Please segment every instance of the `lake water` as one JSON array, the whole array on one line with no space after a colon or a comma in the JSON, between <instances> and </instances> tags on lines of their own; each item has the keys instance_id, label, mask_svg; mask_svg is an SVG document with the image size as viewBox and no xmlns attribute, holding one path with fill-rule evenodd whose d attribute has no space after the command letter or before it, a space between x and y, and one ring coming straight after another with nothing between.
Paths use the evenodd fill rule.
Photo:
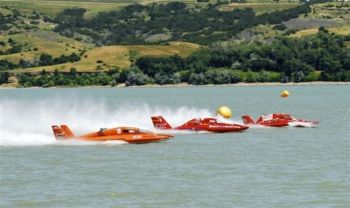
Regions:
<instances>
[{"instance_id":1,"label":"lake water","mask_svg":"<svg viewBox=\"0 0 350 208\"><path fill-rule=\"evenodd\" d=\"M350 207L350 85L337 86L205 87L179 88L99 88L53 89L0 89L0 207L182 207L309 207ZM178 125L194 117L215 116L215 109L221 105L228 105L234 113L233 121L240 122L240 115L250 114L255 118L263 114L278 112L287 112L299 118L321 121L317 128L251 128L242 133L213 134L201 133L177 133L173 139L159 143L137 145L113 143L56 142L51 131L51 124L68 124L76 134L86 133L104 127L113 127L121 125L135 126L154 131L150 116L162 114L172 126ZM286 99L279 98L279 92L286 89L290 91L291 96Z\"/></svg>"}]
</instances>

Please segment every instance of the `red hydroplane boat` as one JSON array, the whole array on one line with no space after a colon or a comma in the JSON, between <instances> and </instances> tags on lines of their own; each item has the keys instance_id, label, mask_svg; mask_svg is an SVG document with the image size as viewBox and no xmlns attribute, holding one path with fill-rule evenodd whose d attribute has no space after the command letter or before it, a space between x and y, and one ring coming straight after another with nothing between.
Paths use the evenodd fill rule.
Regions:
<instances>
[{"instance_id":1,"label":"red hydroplane boat","mask_svg":"<svg viewBox=\"0 0 350 208\"><path fill-rule=\"evenodd\" d=\"M309 121L295 118L288 114L282 113L278 113L274 114L270 114L261 116L255 123L251 116L247 115L242 116L242 119L245 125L261 125L273 127L282 127L286 126L301 127L313 127L320 122L316 121Z\"/></svg>"},{"instance_id":2,"label":"red hydroplane boat","mask_svg":"<svg viewBox=\"0 0 350 208\"><path fill-rule=\"evenodd\" d=\"M57 140L75 139L79 140L90 141L124 141L130 143L134 143L138 144L143 143L157 142L169 139L174 136L164 134L157 134L147 131L132 127L120 127L108 129L101 128L100 131L95 132L80 136L75 136L72 132L67 125L60 125L62 126L53 125L52 128L55 136Z\"/></svg>"},{"instance_id":3,"label":"red hydroplane boat","mask_svg":"<svg viewBox=\"0 0 350 208\"><path fill-rule=\"evenodd\" d=\"M244 125L227 123L219 122L217 119L213 118L202 118L204 119L199 118L193 119L180 126L173 128L172 128L166 120L161 116L154 116L156 117L151 117L155 128L164 130L167 129L181 130L202 131L206 131L218 133L231 132L237 132L245 130L249 128L249 127Z\"/></svg>"}]
</instances>

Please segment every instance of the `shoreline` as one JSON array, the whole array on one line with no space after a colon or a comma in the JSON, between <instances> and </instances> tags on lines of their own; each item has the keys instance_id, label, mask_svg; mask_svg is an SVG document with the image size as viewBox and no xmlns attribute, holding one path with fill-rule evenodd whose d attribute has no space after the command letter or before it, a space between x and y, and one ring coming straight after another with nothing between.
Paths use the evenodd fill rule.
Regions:
<instances>
[{"instance_id":1,"label":"shoreline","mask_svg":"<svg viewBox=\"0 0 350 208\"><path fill-rule=\"evenodd\" d=\"M263 82L249 83L241 82L233 84L226 84L218 85L214 84L200 85L192 85L185 83L174 84L166 85L160 85L156 84L152 85L132 86L128 86L130 87L139 88L160 88L164 87L165 88L170 87L168 88L175 87L251 87L278 86L308 86L329 85L350 85L350 82L338 82L320 81L316 81L314 82L305 82L295 83L291 82L287 83L273 82L267 82L261 83ZM121 88L127 86L115 86Z\"/></svg>"},{"instance_id":2,"label":"shoreline","mask_svg":"<svg viewBox=\"0 0 350 208\"><path fill-rule=\"evenodd\" d=\"M114 86L109 86L111 85L105 86L96 85L88 86L75 86L71 87L67 86L56 86L48 88L46 89L55 88L53 89L62 88L163 88L196 87L254 87L277 86L310 86L333 85L350 85L350 82L345 82L323 81L315 81L313 82L301 82L297 83L291 82L286 83L274 82L263 82L249 83L241 82L233 84L226 84L218 85L214 84L200 85L191 85L186 83L172 84L161 85L157 84L148 85L132 86L126 86L125 84L121 84ZM0 85L0 90L3 89L45 89L42 87L37 87L19 88L9 84L8 86L4 85Z\"/></svg>"}]
</instances>

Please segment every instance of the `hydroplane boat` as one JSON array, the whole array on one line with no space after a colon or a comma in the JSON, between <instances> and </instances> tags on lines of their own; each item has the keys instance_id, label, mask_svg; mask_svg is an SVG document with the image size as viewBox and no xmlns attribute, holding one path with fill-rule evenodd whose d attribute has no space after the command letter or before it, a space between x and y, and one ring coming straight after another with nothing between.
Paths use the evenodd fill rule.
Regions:
<instances>
[{"instance_id":1,"label":"hydroplane boat","mask_svg":"<svg viewBox=\"0 0 350 208\"><path fill-rule=\"evenodd\" d=\"M112 128L108 129L102 128L98 131L90 133L85 135L79 136L75 136L67 125L53 125L52 128L56 139L59 140L74 139L88 141L122 141L130 143L138 144L143 143L157 142L169 139L174 136L171 135L163 134L157 134L147 131L132 127L120 127Z\"/></svg>"},{"instance_id":2,"label":"hydroplane boat","mask_svg":"<svg viewBox=\"0 0 350 208\"><path fill-rule=\"evenodd\" d=\"M203 131L218 133L233 132L237 132L245 130L249 128L248 126L237 124L229 123L225 123L221 122L214 118L202 118L204 119L198 118L192 119L180 126L173 128L170 125L162 116L153 116L155 117L151 117L153 124L156 129L169 130L171 129L178 130Z\"/></svg>"},{"instance_id":3,"label":"hydroplane boat","mask_svg":"<svg viewBox=\"0 0 350 208\"><path fill-rule=\"evenodd\" d=\"M260 125L274 127L283 127L287 126L300 127L314 127L320 122L316 121L309 121L295 118L288 114L282 113L278 113L274 114L270 114L261 116L255 123L253 119L250 115L246 115L242 116L243 123L246 125Z\"/></svg>"}]
</instances>

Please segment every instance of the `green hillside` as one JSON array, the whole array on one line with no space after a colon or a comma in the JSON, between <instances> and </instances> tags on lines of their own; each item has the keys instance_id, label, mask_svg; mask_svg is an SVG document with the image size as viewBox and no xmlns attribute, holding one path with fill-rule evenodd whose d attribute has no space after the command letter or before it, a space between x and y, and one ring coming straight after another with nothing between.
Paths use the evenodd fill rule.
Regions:
<instances>
[{"instance_id":1,"label":"green hillside","mask_svg":"<svg viewBox=\"0 0 350 208\"><path fill-rule=\"evenodd\" d=\"M211 0L207 2L198 2L194 0L177 1L169 0L50 0L0 0L0 84L15 86L27 86L86 85L103 85L125 83L129 85L156 84L172 84L182 82L194 84L218 84L239 82L292 81L332 80L341 81L350 80L349 66L350 26L350 3L315 1L306 4L297 0L264 1L248 0L243 3ZM315 50L301 45L314 43ZM319 61L315 61L314 57L304 58L316 54Z\"/></svg>"}]
</instances>

